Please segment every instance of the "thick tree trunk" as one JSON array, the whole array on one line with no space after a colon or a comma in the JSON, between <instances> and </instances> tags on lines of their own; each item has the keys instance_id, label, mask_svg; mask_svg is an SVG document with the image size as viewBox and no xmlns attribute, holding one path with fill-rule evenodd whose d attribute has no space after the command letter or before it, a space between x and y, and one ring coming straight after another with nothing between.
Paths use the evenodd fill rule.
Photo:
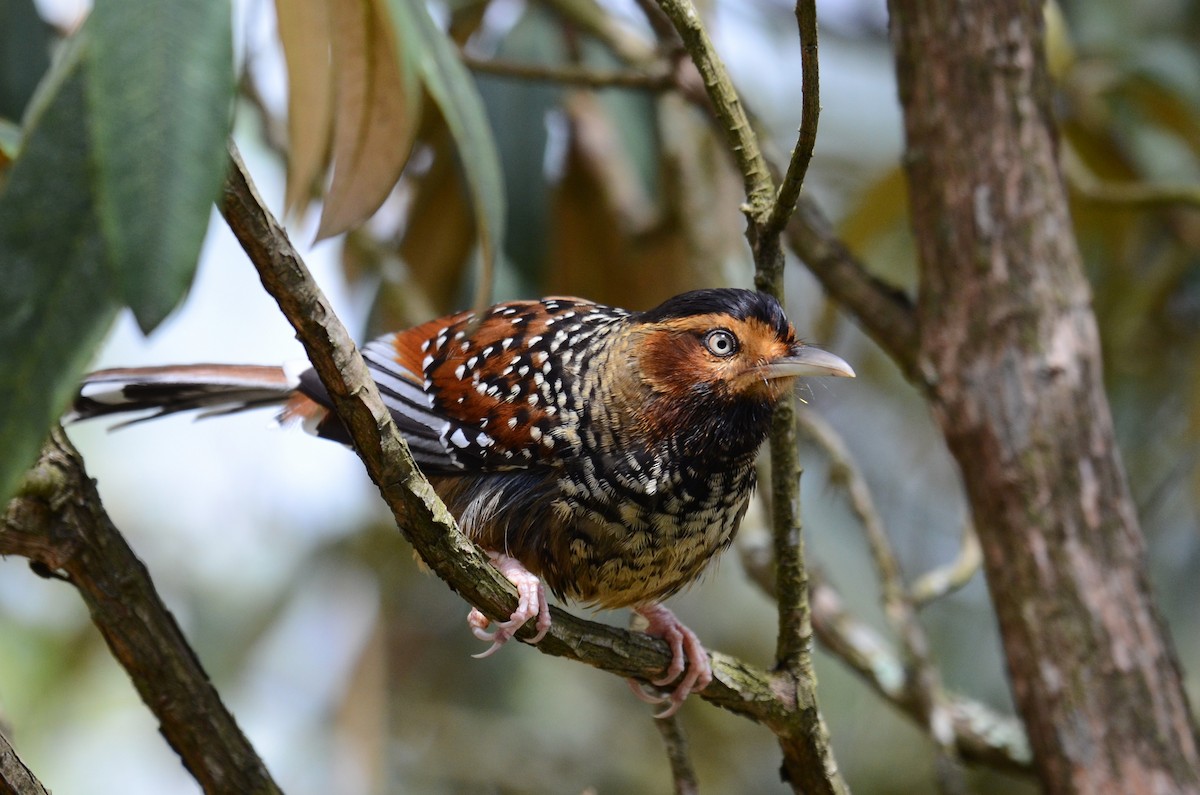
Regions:
<instances>
[{"instance_id":1,"label":"thick tree trunk","mask_svg":"<svg viewBox=\"0 0 1200 795\"><path fill-rule=\"evenodd\" d=\"M1016 703L1028 729L1041 781L1050 793L1200 793L1200 763L1195 732L1174 654L1149 592L1143 541L1113 435L1111 417L1102 384L1098 333L1059 175L1042 48L1041 4L1014 0L891 0L892 32L907 133L907 159L913 220L922 263L919 302L919 372L928 384L934 411L962 472L985 555L986 574L999 618Z\"/></svg>"}]
</instances>

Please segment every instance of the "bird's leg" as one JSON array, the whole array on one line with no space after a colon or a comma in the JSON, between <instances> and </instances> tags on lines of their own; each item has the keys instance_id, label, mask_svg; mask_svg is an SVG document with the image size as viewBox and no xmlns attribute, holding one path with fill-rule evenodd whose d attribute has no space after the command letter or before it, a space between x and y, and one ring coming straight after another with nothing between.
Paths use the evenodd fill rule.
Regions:
<instances>
[{"instance_id":1,"label":"bird's leg","mask_svg":"<svg viewBox=\"0 0 1200 795\"><path fill-rule=\"evenodd\" d=\"M474 635L481 640L491 641L492 645L487 650L473 656L478 659L488 657L506 643L530 618L537 617L536 627L538 632L528 643L535 644L544 638L551 624L551 619L544 586L538 577L528 570L516 559L506 554L488 551L488 555L492 565L516 587L519 599L518 606L507 621L497 622L494 631L486 630L492 621L476 608L472 609L467 619Z\"/></svg>"},{"instance_id":2,"label":"bird's leg","mask_svg":"<svg viewBox=\"0 0 1200 795\"><path fill-rule=\"evenodd\" d=\"M686 673L669 697L653 696L644 692L634 680L629 680L632 689L639 698L650 703L670 702L670 706L654 717L665 718L673 715L691 693L703 690L712 681L712 671L707 652L694 632L687 627L667 608L659 603L634 607L635 612L647 619L649 624L645 631L648 635L664 638L671 649L672 659L661 678L651 680L653 685L667 685L683 672L686 664Z\"/></svg>"}]
</instances>

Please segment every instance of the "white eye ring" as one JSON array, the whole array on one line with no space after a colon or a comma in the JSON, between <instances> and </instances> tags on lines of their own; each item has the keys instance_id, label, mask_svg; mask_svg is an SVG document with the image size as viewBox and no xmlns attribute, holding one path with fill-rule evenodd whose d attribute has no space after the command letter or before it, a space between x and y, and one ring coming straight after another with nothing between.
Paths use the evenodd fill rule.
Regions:
<instances>
[{"instance_id":1,"label":"white eye ring","mask_svg":"<svg viewBox=\"0 0 1200 795\"><path fill-rule=\"evenodd\" d=\"M703 340L704 347L711 353L720 357L728 357L736 353L739 349L738 340L733 333L725 329L716 329L707 333Z\"/></svg>"}]
</instances>

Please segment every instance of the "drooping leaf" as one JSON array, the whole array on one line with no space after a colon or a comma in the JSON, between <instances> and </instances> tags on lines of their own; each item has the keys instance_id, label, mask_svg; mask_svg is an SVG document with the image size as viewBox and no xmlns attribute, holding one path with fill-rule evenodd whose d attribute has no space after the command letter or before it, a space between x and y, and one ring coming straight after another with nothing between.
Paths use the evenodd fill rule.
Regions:
<instances>
[{"instance_id":1,"label":"drooping leaf","mask_svg":"<svg viewBox=\"0 0 1200 795\"><path fill-rule=\"evenodd\" d=\"M181 300L191 282L213 202L222 184L234 86L230 0L160 0L146 4L99 0L86 24L85 77L88 123L90 127L100 220L117 284L144 331L152 330Z\"/></svg>"},{"instance_id":2,"label":"drooping leaf","mask_svg":"<svg viewBox=\"0 0 1200 795\"><path fill-rule=\"evenodd\" d=\"M86 112L79 43L68 48L33 100L19 158L13 163L0 196L0 328L0 478L0 501L10 496L24 470L32 464L49 427L65 410L79 377L120 305L107 268L94 191L88 127L81 122Z\"/></svg>"},{"instance_id":3,"label":"drooping leaf","mask_svg":"<svg viewBox=\"0 0 1200 795\"><path fill-rule=\"evenodd\" d=\"M333 118L333 74L331 66L331 22L327 0L275 0L279 35L284 52L288 76L288 165L286 205L289 212L300 210L306 205L314 182L323 173L327 163Z\"/></svg>"},{"instance_id":4,"label":"drooping leaf","mask_svg":"<svg viewBox=\"0 0 1200 795\"><path fill-rule=\"evenodd\" d=\"M439 108L455 141L474 211L480 248L482 268L474 304L479 308L488 302L495 262L501 251L505 212L503 181L499 158L484 109L473 79L459 58L456 46L435 23L421 0L385 0L396 29L396 38L408 59L414 64L425 88Z\"/></svg>"},{"instance_id":5,"label":"drooping leaf","mask_svg":"<svg viewBox=\"0 0 1200 795\"><path fill-rule=\"evenodd\" d=\"M332 0L332 53L336 84L332 162L333 176L322 214L317 239L329 237L362 222L379 208L398 180L408 158L418 125L419 92L409 61L397 50L394 31L378 0Z\"/></svg>"}]
</instances>

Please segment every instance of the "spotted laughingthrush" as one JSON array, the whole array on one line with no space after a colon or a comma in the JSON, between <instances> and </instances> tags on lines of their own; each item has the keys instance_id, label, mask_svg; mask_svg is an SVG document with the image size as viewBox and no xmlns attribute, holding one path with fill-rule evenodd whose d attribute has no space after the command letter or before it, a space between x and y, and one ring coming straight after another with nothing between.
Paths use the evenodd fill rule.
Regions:
<instances>
[{"instance_id":1,"label":"spotted laughingthrush","mask_svg":"<svg viewBox=\"0 0 1200 795\"><path fill-rule=\"evenodd\" d=\"M673 660L655 685L667 685L684 673L668 699L667 715L712 679L707 654L695 635L660 602L691 583L734 538L755 485L755 457L767 433L773 408L800 375L854 376L852 368L837 356L799 342L779 303L765 294L739 289L708 289L681 294L646 312L631 312L570 297L501 303L482 314L459 313L376 339L364 347L364 359L414 458L467 534L519 592L518 608L489 631L490 620L474 609L467 618L475 636L492 644L480 657L493 653L530 619L536 619L536 644L551 626L544 586L560 598L605 608L631 607L649 622L646 632L667 640ZM73 409L75 419L149 410L131 422L191 409L220 414L267 405L282 405L281 421L296 420L319 437L350 442L314 369L239 365L188 365L103 370L86 376Z\"/></svg>"}]
</instances>

